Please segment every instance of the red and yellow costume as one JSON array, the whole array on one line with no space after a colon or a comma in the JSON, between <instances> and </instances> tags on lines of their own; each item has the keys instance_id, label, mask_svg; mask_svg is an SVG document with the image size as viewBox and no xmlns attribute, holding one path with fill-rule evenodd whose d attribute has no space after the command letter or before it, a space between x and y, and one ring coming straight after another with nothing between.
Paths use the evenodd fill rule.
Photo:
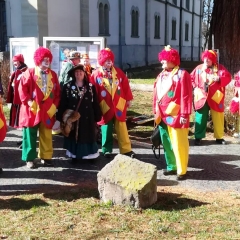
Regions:
<instances>
[{"instance_id":1,"label":"red and yellow costume","mask_svg":"<svg viewBox=\"0 0 240 240\"><path fill-rule=\"evenodd\" d=\"M60 88L57 76L55 72L48 68L43 74L39 66L44 58L47 57L52 61L52 54L48 49L40 47L36 51L34 55L34 59L36 67L35 68L27 69L22 77L19 87L19 95L22 103L20 111L19 125L24 128L23 131L23 135L22 160L27 161L33 161L36 157L36 151L37 131L39 127L39 157L43 159L51 159L53 154L52 139L52 127L55 121L55 115L60 99ZM32 101L31 108L28 104L28 100ZM47 83L43 84L43 79L44 77Z\"/></svg>"},{"instance_id":2,"label":"red and yellow costume","mask_svg":"<svg viewBox=\"0 0 240 240\"><path fill-rule=\"evenodd\" d=\"M4 115L3 108L3 98L2 98L4 93L3 90L1 80L0 78L0 142L1 142L5 139L7 130L6 120Z\"/></svg>"},{"instance_id":3,"label":"red and yellow costume","mask_svg":"<svg viewBox=\"0 0 240 240\"><path fill-rule=\"evenodd\" d=\"M5 139L7 130L6 120L4 115L2 103L0 103L0 142L1 142Z\"/></svg>"},{"instance_id":4,"label":"red and yellow costume","mask_svg":"<svg viewBox=\"0 0 240 240\"><path fill-rule=\"evenodd\" d=\"M230 83L231 79L231 74L227 71L225 67L217 63L217 53L212 50L206 50L202 55L202 61L206 58L212 60L212 66L206 68L205 64L201 64L194 69L191 74L192 84L194 91L194 108L196 111L195 139L201 139L205 137L207 120L208 116L209 109L210 109L214 126L214 135L216 139L222 139L224 134L224 107L225 91L225 87Z\"/></svg>"},{"instance_id":5,"label":"red and yellow costume","mask_svg":"<svg viewBox=\"0 0 240 240\"><path fill-rule=\"evenodd\" d=\"M112 126L114 122L116 132L117 134L120 151L120 153L126 153L131 152L131 145L128 134L126 124L126 118L127 108L129 103L133 98L128 79L124 73L118 68L112 66L111 71L107 71L102 67L92 73L91 82L95 85L96 89L101 110L103 115L101 121L97 123L102 126L102 153L107 153L105 152L112 153ZM105 61L110 58L113 63L114 59L114 56L110 49L104 49L99 52L98 60L100 65L103 66Z\"/></svg>"},{"instance_id":6,"label":"red and yellow costume","mask_svg":"<svg viewBox=\"0 0 240 240\"><path fill-rule=\"evenodd\" d=\"M84 71L87 73L88 77L89 78L90 78L92 73L94 69L91 65L90 62L89 56L88 54L84 54L80 57L82 57L81 60L82 63L84 67Z\"/></svg>"},{"instance_id":7,"label":"red and yellow costume","mask_svg":"<svg viewBox=\"0 0 240 240\"><path fill-rule=\"evenodd\" d=\"M19 126L19 113L21 102L19 95L18 89L19 85L22 75L26 70L27 69L27 65L24 62L24 58L22 54L18 54L13 57L12 61L19 61L21 65L11 74L10 79L8 86L7 98L6 102L11 104L9 126L18 128Z\"/></svg>"},{"instance_id":8,"label":"red and yellow costume","mask_svg":"<svg viewBox=\"0 0 240 240\"><path fill-rule=\"evenodd\" d=\"M192 108L192 88L190 75L184 70L179 70L180 58L177 50L173 49L169 46L165 47L159 54L159 61L163 60L175 66L173 69L166 69L161 72L154 83L153 100L153 109L155 116L155 121L159 126L160 134L163 146L167 168L165 172L174 172L176 171L179 176L185 175L187 171L189 146L188 139L189 118Z\"/></svg>"}]
</instances>

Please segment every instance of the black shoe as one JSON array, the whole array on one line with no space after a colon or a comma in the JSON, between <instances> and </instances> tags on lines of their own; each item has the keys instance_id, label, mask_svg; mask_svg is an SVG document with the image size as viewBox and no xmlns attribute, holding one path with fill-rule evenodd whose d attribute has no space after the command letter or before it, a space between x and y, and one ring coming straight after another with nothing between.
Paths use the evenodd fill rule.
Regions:
<instances>
[{"instance_id":1,"label":"black shoe","mask_svg":"<svg viewBox=\"0 0 240 240\"><path fill-rule=\"evenodd\" d=\"M77 164L77 158L72 158L71 163L72 164L74 165Z\"/></svg>"},{"instance_id":2,"label":"black shoe","mask_svg":"<svg viewBox=\"0 0 240 240\"><path fill-rule=\"evenodd\" d=\"M2 167L1 169L0 167L0 173L4 172L3 171Z\"/></svg>"},{"instance_id":3,"label":"black shoe","mask_svg":"<svg viewBox=\"0 0 240 240\"><path fill-rule=\"evenodd\" d=\"M52 160L41 159L41 162L44 166L49 167L54 167L54 164Z\"/></svg>"},{"instance_id":4,"label":"black shoe","mask_svg":"<svg viewBox=\"0 0 240 240\"><path fill-rule=\"evenodd\" d=\"M223 139L216 139L216 143L219 144L226 145L226 141Z\"/></svg>"},{"instance_id":5,"label":"black shoe","mask_svg":"<svg viewBox=\"0 0 240 240\"><path fill-rule=\"evenodd\" d=\"M177 174L177 170L171 170L163 169L163 175L167 176L170 175L176 175Z\"/></svg>"},{"instance_id":6,"label":"black shoe","mask_svg":"<svg viewBox=\"0 0 240 240\"><path fill-rule=\"evenodd\" d=\"M15 143L19 146L22 145L22 141L19 141Z\"/></svg>"},{"instance_id":7,"label":"black shoe","mask_svg":"<svg viewBox=\"0 0 240 240\"><path fill-rule=\"evenodd\" d=\"M185 173L184 175L177 175L177 176L176 180L179 181L186 180L187 177Z\"/></svg>"},{"instance_id":8,"label":"black shoe","mask_svg":"<svg viewBox=\"0 0 240 240\"><path fill-rule=\"evenodd\" d=\"M22 144L20 144L18 148L21 149L22 149Z\"/></svg>"},{"instance_id":9,"label":"black shoe","mask_svg":"<svg viewBox=\"0 0 240 240\"><path fill-rule=\"evenodd\" d=\"M135 157L135 153L132 151L122 154L128 156L130 157L133 158Z\"/></svg>"},{"instance_id":10,"label":"black shoe","mask_svg":"<svg viewBox=\"0 0 240 240\"><path fill-rule=\"evenodd\" d=\"M103 154L105 158L111 158L112 157L112 153L108 152L107 152Z\"/></svg>"},{"instance_id":11,"label":"black shoe","mask_svg":"<svg viewBox=\"0 0 240 240\"><path fill-rule=\"evenodd\" d=\"M201 139L195 139L195 144L196 146L200 146L201 144Z\"/></svg>"}]
</instances>

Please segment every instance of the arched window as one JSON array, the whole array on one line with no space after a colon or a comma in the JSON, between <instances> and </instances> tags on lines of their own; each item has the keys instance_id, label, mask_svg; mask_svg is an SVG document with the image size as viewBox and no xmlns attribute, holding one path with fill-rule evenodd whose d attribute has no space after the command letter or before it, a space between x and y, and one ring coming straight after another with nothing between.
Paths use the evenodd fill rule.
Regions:
<instances>
[{"instance_id":1,"label":"arched window","mask_svg":"<svg viewBox=\"0 0 240 240\"><path fill-rule=\"evenodd\" d=\"M135 10L132 10L131 19L131 36L135 36L135 29L136 27L135 26L136 22L135 21L136 15Z\"/></svg>"},{"instance_id":2,"label":"arched window","mask_svg":"<svg viewBox=\"0 0 240 240\"><path fill-rule=\"evenodd\" d=\"M98 2L99 19L99 35L109 35L109 10L110 10L108 1L106 0L102 0Z\"/></svg>"},{"instance_id":3,"label":"arched window","mask_svg":"<svg viewBox=\"0 0 240 240\"><path fill-rule=\"evenodd\" d=\"M104 32L105 34L109 34L109 8L107 4L105 4L104 9L104 25L105 29L104 27Z\"/></svg>"},{"instance_id":4,"label":"arched window","mask_svg":"<svg viewBox=\"0 0 240 240\"><path fill-rule=\"evenodd\" d=\"M176 19L172 19L172 40L176 40Z\"/></svg>"},{"instance_id":5,"label":"arched window","mask_svg":"<svg viewBox=\"0 0 240 240\"><path fill-rule=\"evenodd\" d=\"M160 16L156 14L154 18L155 22L154 20L155 25L154 32L154 38L159 39L160 39Z\"/></svg>"},{"instance_id":6,"label":"arched window","mask_svg":"<svg viewBox=\"0 0 240 240\"><path fill-rule=\"evenodd\" d=\"M140 37L138 36L139 20L139 12L137 8L136 7L132 7L131 14L131 37Z\"/></svg>"}]
</instances>

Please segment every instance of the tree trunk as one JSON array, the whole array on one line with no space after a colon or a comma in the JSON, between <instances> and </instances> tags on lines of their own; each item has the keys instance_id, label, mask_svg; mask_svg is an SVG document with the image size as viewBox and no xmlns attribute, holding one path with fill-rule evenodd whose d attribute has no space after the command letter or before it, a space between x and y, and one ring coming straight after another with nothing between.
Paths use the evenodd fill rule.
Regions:
<instances>
[{"instance_id":1,"label":"tree trunk","mask_svg":"<svg viewBox=\"0 0 240 240\"><path fill-rule=\"evenodd\" d=\"M233 74L240 70L240 0L214 0L214 5L213 9L211 27L211 31L214 36L214 48L219 50L220 60L218 61L222 64ZM209 43L211 47L211 42L209 42Z\"/></svg>"}]
</instances>

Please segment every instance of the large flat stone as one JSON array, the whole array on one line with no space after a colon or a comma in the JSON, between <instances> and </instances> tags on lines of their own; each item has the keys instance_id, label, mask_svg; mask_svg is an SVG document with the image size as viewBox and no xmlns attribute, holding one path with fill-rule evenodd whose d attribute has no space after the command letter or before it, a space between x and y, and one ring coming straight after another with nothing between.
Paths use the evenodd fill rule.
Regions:
<instances>
[{"instance_id":1,"label":"large flat stone","mask_svg":"<svg viewBox=\"0 0 240 240\"><path fill-rule=\"evenodd\" d=\"M122 205L130 205L139 208L145 208L151 205L156 202L157 198L157 169L154 165L147 163L142 162L124 155L119 154L98 173L98 188L100 195L101 200L105 202L111 201L115 204Z\"/></svg>"}]
</instances>

